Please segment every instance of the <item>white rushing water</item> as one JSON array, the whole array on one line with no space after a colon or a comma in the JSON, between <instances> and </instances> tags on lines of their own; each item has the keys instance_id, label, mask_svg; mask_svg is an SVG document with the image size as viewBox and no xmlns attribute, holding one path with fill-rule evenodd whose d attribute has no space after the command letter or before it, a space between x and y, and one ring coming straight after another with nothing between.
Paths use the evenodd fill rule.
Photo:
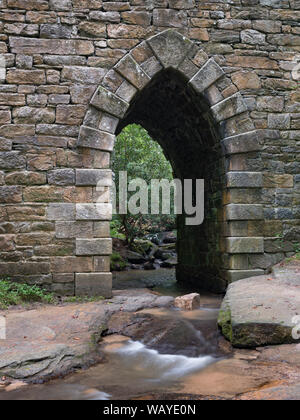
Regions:
<instances>
[{"instance_id":1,"label":"white rushing water","mask_svg":"<svg viewBox=\"0 0 300 420\"><path fill-rule=\"evenodd\" d=\"M192 373L196 372L214 362L218 359L211 356L188 357L181 355L160 354L158 351L150 349L140 342L130 340L123 346L112 351L113 353L121 357L126 364L131 366L134 370L145 374L145 380L153 381L172 380L176 380Z\"/></svg>"}]
</instances>

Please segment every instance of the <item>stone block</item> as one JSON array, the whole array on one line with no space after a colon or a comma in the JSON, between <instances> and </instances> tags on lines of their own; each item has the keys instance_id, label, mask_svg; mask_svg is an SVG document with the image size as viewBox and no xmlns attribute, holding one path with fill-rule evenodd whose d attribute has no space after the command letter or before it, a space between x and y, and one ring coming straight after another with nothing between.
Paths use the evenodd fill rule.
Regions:
<instances>
[{"instance_id":1,"label":"stone block","mask_svg":"<svg viewBox=\"0 0 300 420\"><path fill-rule=\"evenodd\" d=\"M102 296L106 298L112 298L112 273L95 273L91 274L87 273L82 273L84 274L77 273L75 279L75 292L76 296Z\"/></svg>"},{"instance_id":2,"label":"stone block","mask_svg":"<svg viewBox=\"0 0 300 420\"><path fill-rule=\"evenodd\" d=\"M108 186L112 186L112 171L110 170L92 169L79 169L77 170L76 171L76 185L79 186L102 186L106 187Z\"/></svg>"},{"instance_id":3,"label":"stone block","mask_svg":"<svg viewBox=\"0 0 300 420\"><path fill-rule=\"evenodd\" d=\"M112 239L105 238L97 239L77 239L76 242L76 255L81 256L87 256L100 255L102 256L107 255L111 255L112 253Z\"/></svg>"},{"instance_id":4,"label":"stone block","mask_svg":"<svg viewBox=\"0 0 300 420\"><path fill-rule=\"evenodd\" d=\"M226 180L227 180L226 184L227 188L258 188L262 187L263 184L262 173L258 172L228 172L226 175Z\"/></svg>"},{"instance_id":5,"label":"stone block","mask_svg":"<svg viewBox=\"0 0 300 420\"><path fill-rule=\"evenodd\" d=\"M234 84L238 87L239 90L248 89L259 89L261 86L261 82L259 77L255 72L247 71L243 71L235 73L232 76L232 80Z\"/></svg>"},{"instance_id":6,"label":"stone block","mask_svg":"<svg viewBox=\"0 0 300 420\"><path fill-rule=\"evenodd\" d=\"M193 45L191 41L184 37L180 34L171 30L168 30L151 38L147 40L148 43L156 56L161 63L165 68L177 68L188 54Z\"/></svg>"},{"instance_id":7,"label":"stone block","mask_svg":"<svg viewBox=\"0 0 300 420\"><path fill-rule=\"evenodd\" d=\"M70 81L74 83L80 83L86 85L90 84L95 85L99 85L102 79L106 73L106 70L102 68L87 67L73 66L64 66L61 75L61 81Z\"/></svg>"},{"instance_id":8,"label":"stone block","mask_svg":"<svg viewBox=\"0 0 300 420\"><path fill-rule=\"evenodd\" d=\"M47 207L47 218L48 220L61 221L70 221L75 219L75 206L74 204L64 203L50 203Z\"/></svg>"},{"instance_id":9,"label":"stone block","mask_svg":"<svg viewBox=\"0 0 300 420\"><path fill-rule=\"evenodd\" d=\"M261 237L255 238L257 237L236 237L234 238L226 238L226 251L231 254L257 253L263 253L264 251L264 239Z\"/></svg>"},{"instance_id":10,"label":"stone block","mask_svg":"<svg viewBox=\"0 0 300 420\"><path fill-rule=\"evenodd\" d=\"M86 106L84 105L58 105L56 108L56 124L73 125L81 125L86 112Z\"/></svg>"},{"instance_id":11,"label":"stone block","mask_svg":"<svg viewBox=\"0 0 300 420\"><path fill-rule=\"evenodd\" d=\"M49 171L47 175L48 179L48 183L51 185L61 185L59 186L74 185L75 183L75 171L72 169L58 169L50 171Z\"/></svg>"},{"instance_id":12,"label":"stone block","mask_svg":"<svg viewBox=\"0 0 300 420\"><path fill-rule=\"evenodd\" d=\"M112 216L112 205L107 203L85 204L83 204L79 203L81 204L76 204L76 220L80 220L107 221L111 220Z\"/></svg>"},{"instance_id":13,"label":"stone block","mask_svg":"<svg viewBox=\"0 0 300 420\"><path fill-rule=\"evenodd\" d=\"M293 175L287 174L275 174L267 172L263 173L263 184L264 188L293 188L294 186L294 179Z\"/></svg>"},{"instance_id":14,"label":"stone block","mask_svg":"<svg viewBox=\"0 0 300 420\"><path fill-rule=\"evenodd\" d=\"M107 238L110 237L110 226L109 222L94 222L94 237L100 238L105 237ZM97 270L100 271L102 270Z\"/></svg>"},{"instance_id":15,"label":"stone block","mask_svg":"<svg viewBox=\"0 0 300 420\"><path fill-rule=\"evenodd\" d=\"M224 71L221 68L214 60L215 59L210 59L198 72L191 80L190 83L196 91L196 92L201 93L210 86L221 77L224 75Z\"/></svg>"},{"instance_id":16,"label":"stone block","mask_svg":"<svg viewBox=\"0 0 300 420\"><path fill-rule=\"evenodd\" d=\"M22 189L21 187L13 186L0 186L0 203L5 204L15 203L19 203L22 202Z\"/></svg>"},{"instance_id":17,"label":"stone block","mask_svg":"<svg viewBox=\"0 0 300 420\"><path fill-rule=\"evenodd\" d=\"M228 221L231 220L263 220L264 218L263 209L263 205L259 205L237 204L230 204L226 206L226 218Z\"/></svg>"},{"instance_id":18,"label":"stone block","mask_svg":"<svg viewBox=\"0 0 300 420\"><path fill-rule=\"evenodd\" d=\"M112 151L114 146L115 139L114 135L109 133L91 128L90 127L82 126L80 130L78 142L78 146L101 150L106 151Z\"/></svg>"},{"instance_id":19,"label":"stone block","mask_svg":"<svg viewBox=\"0 0 300 420\"><path fill-rule=\"evenodd\" d=\"M155 26L162 27L167 27L178 28L185 27L188 25L187 14L185 11L178 11L171 9L166 9L158 8L153 10L153 22Z\"/></svg>"},{"instance_id":20,"label":"stone block","mask_svg":"<svg viewBox=\"0 0 300 420\"><path fill-rule=\"evenodd\" d=\"M227 270L226 273L226 278L229 284L230 283L246 278L247 278L264 275L265 274L264 270L260 269L254 269L252 270Z\"/></svg>"},{"instance_id":21,"label":"stone block","mask_svg":"<svg viewBox=\"0 0 300 420\"><path fill-rule=\"evenodd\" d=\"M11 48L11 52L13 53L30 55L37 54L41 54L70 55L84 55L88 56L94 53L94 47L92 41L80 40L71 40L45 39L18 37L10 37L9 42Z\"/></svg>"},{"instance_id":22,"label":"stone block","mask_svg":"<svg viewBox=\"0 0 300 420\"><path fill-rule=\"evenodd\" d=\"M132 57L129 53L124 58L123 57L115 67L115 69L135 87L140 90L146 86L150 80L149 76L145 73Z\"/></svg>"},{"instance_id":23,"label":"stone block","mask_svg":"<svg viewBox=\"0 0 300 420\"><path fill-rule=\"evenodd\" d=\"M187 310L191 311L200 308L200 294L196 293L192 293L187 295L176 297L174 302L174 306L178 308L183 310Z\"/></svg>"},{"instance_id":24,"label":"stone block","mask_svg":"<svg viewBox=\"0 0 300 420\"><path fill-rule=\"evenodd\" d=\"M225 155L237 154L258 151L261 149L256 131L253 131L242 134L225 138L222 142L222 148Z\"/></svg>"},{"instance_id":25,"label":"stone block","mask_svg":"<svg viewBox=\"0 0 300 420\"><path fill-rule=\"evenodd\" d=\"M25 169L26 167L26 160L25 156L21 155L20 152L16 151L12 151L10 152L0 152L0 169L7 170Z\"/></svg>"},{"instance_id":26,"label":"stone block","mask_svg":"<svg viewBox=\"0 0 300 420\"><path fill-rule=\"evenodd\" d=\"M129 103L134 97L138 91L137 90L135 87L125 80L115 93L122 99Z\"/></svg>"},{"instance_id":27,"label":"stone block","mask_svg":"<svg viewBox=\"0 0 300 420\"><path fill-rule=\"evenodd\" d=\"M129 104L118 97L112 93L102 87L100 87L95 94L91 102L93 106L114 116L119 118L123 118L129 106Z\"/></svg>"},{"instance_id":28,"label":"stone block","mask_svg":"<svg viewBox=\"0 0 300 420\"><path fill-rule=\"evenodd\" d=\"M265 43L266 39L266 35L256 30L251 29L247 29L242 31L241 32L241 39L242 43L253 45L261 45Z\"/></svg>"},{"instance_id":29,"label":"stone block","mask_svg":"<svg viewBox=\"0 0 300 420\"><path fill-rule=\"evenodd\" d=\"M94 259L94 271L97 272L110 272L110 257L108 256L95 256Z\"/></svg>"},{"instance_id":30,"label":"stone block","mask_svg":"<svg viewBox=\"0 0 300 420\"><path fill-rule=\"evenodd\" d=\"M247 111L247 106L240 93L238 93L228 98L213 106L212 107L211 109L216 120L218 122L228 119L234 116L242 113Z\"/></svg>"},{"instance_id":31,"label":"stone block","mask_svg":"<svg viewBox=\"0 0 300 420\"><path fill-rule=\"evenodd\" d=\"M55 223L56 238L61 239L85 238L93 237L93 222L79 221L73 221L59 222L59 221Z\"/></svg>"},{"instance_id":32,"label":"stone block","mask_svg":"<svg viewBox=\"0 0 300 420\"><path fill-rule=\"evenodd\" d=\"M290 129L291 119L291 118L290 114L269 114L268 117L268 128L273 129L285 130Z\"/></svg>"}]
</instances>

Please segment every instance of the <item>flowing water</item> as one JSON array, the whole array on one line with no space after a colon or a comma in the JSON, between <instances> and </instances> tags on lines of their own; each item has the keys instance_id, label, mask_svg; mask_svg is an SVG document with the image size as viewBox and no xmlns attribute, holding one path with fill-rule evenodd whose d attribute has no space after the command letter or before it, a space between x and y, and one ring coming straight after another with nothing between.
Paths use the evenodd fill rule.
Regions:
<instances>
[{"instance_id":1,"label":"flowing water","mask_svg":"<svg viewBox=\"0 0 300 420\"><path fill-rule=\"evenodd\" d=\"M221 297L207 294L201 294L201 308L190 312L173 309L152 309L140 311L139 316L150 317L150 328L140 340L117 335L106 336L101 344L105 357L104 363L78 372L63 379L53 380L45 384L31 385L16 391L7 393L5 399L67 399L71 400L86 399L124 399L147 398L147 395L162 395L166 393L192 393L195 382L194 375L200 375L225 357L218 347L219 334L216 323ZM184 290L175 283L175 274L173 270L162 269L150 272L144 271L133 271L117 274L114 279L114 287L120 289L135 287L150 287L162 294L175 296L192 290Z\"/></svg>"}]
</instances>

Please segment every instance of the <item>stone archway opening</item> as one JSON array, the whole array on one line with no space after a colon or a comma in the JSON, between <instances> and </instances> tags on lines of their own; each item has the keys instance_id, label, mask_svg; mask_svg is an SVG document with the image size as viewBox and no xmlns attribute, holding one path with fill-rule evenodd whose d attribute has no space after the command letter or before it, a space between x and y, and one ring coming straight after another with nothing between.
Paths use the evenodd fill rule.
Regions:
<instances>
[{"instance_id":1,"label":"stone archway opening","mask_svg":"<svg viewBox=\"0 0 300 420\"><path fill-rule=\"evenodd\" d=\"M261 256L264 252L263 224L264 216L261 194L263 182L260 161L261 142L260 133L256 131L245 100L235 84L218 63L192 42L174 30L167 30L141 43L117 63L104 77L91 102L79 134L78 148L92 149L97 155L97 169L93 173L93 180L103 177L101 159L113 150L115 137L125 126L133 122L141 124L161 145L173 167L175 176L180 179L205 179L205 220L200 226L186 226L184 214L178 217L178 257L177 278L181 281L196 283L197 287L222 293L229 282L265 273L256 262L252 263L252 256ZM101 263L93 274L89 275L94 282L88 293L111 285L111 277L107 274L100 272L105 266ZM96 208L92 205L83 206L94 209L85 219L109 220L109 203ZM95 256L98 260L104 239L98 238L87 241L90 255L95 249Z\"/></svg>"},{"instance_id":2,"label":"stone archway opening","mask_svg":"<svg viewBox=\"0 0 300 420\"><path fill-rule=\"evenodd\" d=\"M186 224L186 214L178 215L177 220L178 239L177 244L178 256L177 279L188 284L193 284L199 289L205 289L218 292L224 291L227 282L223 277L224 269L220 244L223 217L222 204L222 193L224 186L225 169L218 127L210 111L209 105L203 95L197 94L184 75L173 68L159 71L148 85L135 97L125 117L119 123L116 131L118 135L128 124L137 123L144 127L148 132L161 146L173 169L174 177L184 184L184 180L193 180L195 186L196 180L204 179L205 185L205 222L198 225L190 226Z\"/></svg>"}]
</instances>

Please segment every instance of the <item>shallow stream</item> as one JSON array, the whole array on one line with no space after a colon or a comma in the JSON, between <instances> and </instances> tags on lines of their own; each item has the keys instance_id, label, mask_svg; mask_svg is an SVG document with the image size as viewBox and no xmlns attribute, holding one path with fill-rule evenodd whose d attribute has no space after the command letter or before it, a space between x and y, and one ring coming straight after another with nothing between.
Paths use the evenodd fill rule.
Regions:
<instances>
[{"instance_id":1,"label":"shallow stream","mask_svg":"<svg viewBox=\"0 0 300 420\"><path fill-rule=\"evenodd\" d=\"M201 308L190 312L173 309L150 309L141 311L141 316L151 316L150 328L141 339L137 340L115 334L106 336L101 345L105 355L104 363L73 374L63 379L57 379L45 384L31 385L6 394L6 399L46 399L50 400L63 399L75 400L82 399L139 399L150 398L155 395L195 394L195 383L201 392L201 382L204 390L205 376L205 370L224 359L224 355L220 350L218 344L219 334L216 322L222 297L201 293ZM196 290L186 290L176 284L174 271L169 269L160 269L155 271L131 271L116 274L114 280L114 288L118 289L151 287L151 289L160 294L177 296L186 292L191 292Z\"/></svg>"}]
</instances>

